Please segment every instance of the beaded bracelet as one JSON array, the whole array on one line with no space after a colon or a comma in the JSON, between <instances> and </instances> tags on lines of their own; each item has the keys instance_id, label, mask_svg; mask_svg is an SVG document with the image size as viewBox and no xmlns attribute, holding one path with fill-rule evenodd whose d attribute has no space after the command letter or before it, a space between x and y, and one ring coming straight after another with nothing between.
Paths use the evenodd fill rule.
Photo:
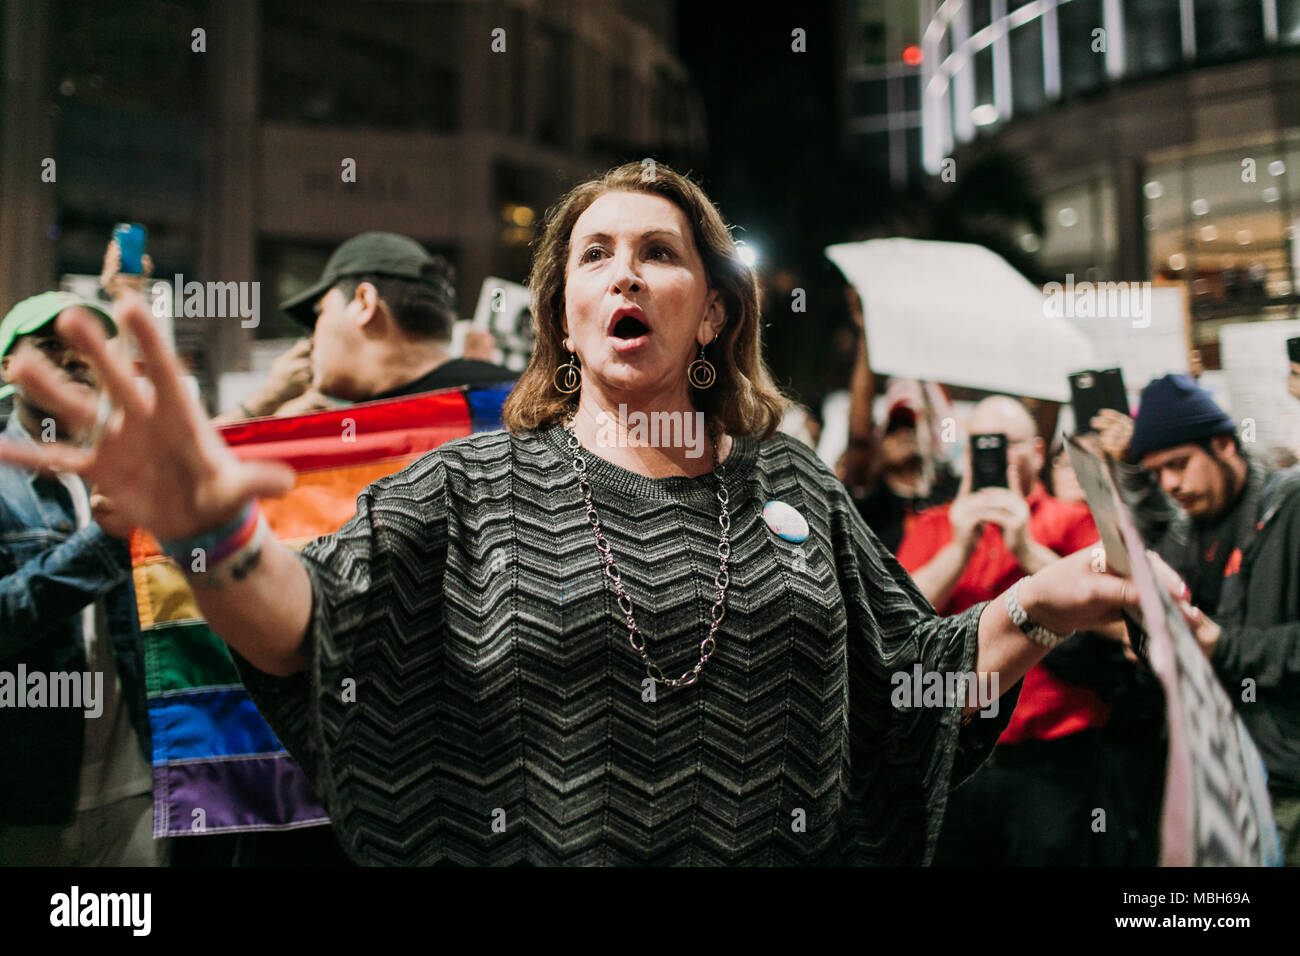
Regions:
<instances>
[{"instance_id":1,"label":"beaded bracelet","mask_svg":"<svg viewBox=\"0 0 1300 956\"><path fill-rule=\"evenodd\" d=\"M1051 649L1066 641L1072 634L1058 634L1030 620L1018 597L1018 587L1026 578L1021 578L1006 592L1005 601L1008 617L1031 641L1043 647Z\"/></svg>"},{"instance_id":2,"label":"beaded bracelet","mask_svg":"<svg viewBox=\"0 0 1300 956\"><path fill-rule=\"evenodd\" d=\"M238 516L214 530L191 538L160 542L163 553L177 563L192 582L196 581L209 588L220 588L229 582L243 580L257 562L269 530L264 517L255 500L250 500Z\"/></svg>"}]
</instances>

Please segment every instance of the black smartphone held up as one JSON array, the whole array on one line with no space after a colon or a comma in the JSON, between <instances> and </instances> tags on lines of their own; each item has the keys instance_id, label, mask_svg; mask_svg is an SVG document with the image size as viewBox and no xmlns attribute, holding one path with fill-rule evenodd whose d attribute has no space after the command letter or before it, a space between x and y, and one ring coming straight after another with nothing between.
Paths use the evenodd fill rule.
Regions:
<instances>
[{"instance_id":1,"label":"black smartphone held up","mask_svg":"<svg viewBox=\"0 0 1300 956\"><path fill-rule=\"evenodd\" d=\"M1288 357L1290 362L1300 364L1300 337L1287 339L1287 347Z\"/></svg>"},{"instance_id":2,"label":"black smartphone held up","mask_svg":"<svg viewBox=\"0 0 1300 956\"><path fill-rule=\"evenodd\" d=\"M1008 487L1007 476L1007 441L1004 433L986 433L971 435L971 490L976 491L986 487Z\"/></svg>"},{"instance_id":3,"label":"black smartphone held up","mask_svg":"<svg viewBox=\"0 0 1300 956\"><path fill-rule=\"evenodd\" d=\"M1126 415L1130 414L1122 373L1118 367L1099 371L1093 370L1080 371L1069 376L1072 405L1075 417L1075 431L1081 433L1092 432L1091 421L1102 409L1113 409Z\"/></svg>"}]
</instances>

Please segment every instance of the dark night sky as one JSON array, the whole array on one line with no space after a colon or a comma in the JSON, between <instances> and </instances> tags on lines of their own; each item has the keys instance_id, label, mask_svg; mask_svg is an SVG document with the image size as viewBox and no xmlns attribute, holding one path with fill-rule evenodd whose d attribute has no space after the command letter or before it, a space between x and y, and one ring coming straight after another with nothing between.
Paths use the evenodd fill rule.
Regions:
<instances>
[{"instance_id":1,"label":"dark night sky","mask_svg":"<svg viewBox=\"0 0 1300 956\"><path fill-rule=\"evenodd\" d=\"M761 142L765 135L779 133L791 109L798 109L810 95L828 107L823 121L819 118L818 127L829 142L834 136L832 98L835 92L835 59L832 53L833 31L832 4L825 2L795 3L762 3L725 0L677 0L678 54L697 81L708 115L710 145L719 163L744 158L736 152ZM756 107L770 118L771 129L753 131L747 141L736 142L734 122L753 115ZM791 49L791 31L798 26L807 33L807 53L794 53Z\"/></svg>"},{"instance_id":2,"label":"dark night sky","mask_svg":"<svg viewBox=\"0 0 1300 956\"><path fill-rule=\"evenodd\" d=\"M761 248L765 268L789 270L807 291L809 311L791 315L787 301L771 295L764 305L766 352L778 380L793 385L809 399L824 389L842 386L847 369L829 346L835 331L847 322L842 279L821 253L826 244L844 239L853 223L861 190L852 160L841 155L835 100L837 85L833 7L829 2L785 3L683 0L677 4L678 54L694 77L706 110L709 153L692 171L736 229L737 239L749 236ZM793 53L791 32L796 26L806 30L807 52Z\"/></svg>"}]
</instances>

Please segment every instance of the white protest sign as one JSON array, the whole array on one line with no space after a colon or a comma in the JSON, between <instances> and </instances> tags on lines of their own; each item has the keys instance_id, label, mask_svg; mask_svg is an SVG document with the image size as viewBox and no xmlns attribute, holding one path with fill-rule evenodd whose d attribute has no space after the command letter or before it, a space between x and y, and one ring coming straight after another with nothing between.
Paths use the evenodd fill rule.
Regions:
<instances>
[{"instance_id":1,"label":"white protest sign","mask_svg":"<svg viewBox=\"0 0 1300 956\"><path fill-rule=\"evenodd\" d=\"M1287 390L1289 366L1285 340L1300 335L1300 320L1244 322L1223 326L1219 331L1221 365L1225 375L1232 411L1247 450L1291 449L1300 444L1300 403Z\"/></svg>"},{"instance_id":2,"label":"white protest sign","mask_svg":"<svg viewBox=\"0 0 1300 956\"><path fill-rule=\"evenodd\" d=\"M1281 853L1260 754L1173 599L1157 581L1131 516L1115 495L1120 526L1126 545L1146 629L1149 665L1162 684L1166 701L1168 744L1165 795L1162 809L1160 862L1162 866L1245 866L1280 865Z\"/></svg>"},{"instance_id":3,"label":"white protest sign","mask_svg":"<svg viewBox=\"0 0 1300 956\"><path fill-rule=\"evenodd\" d=\"M493 332L501 354L500 363L517 372L525 367L534 347L534 339L530 306L530 292L526 286L492 276L484 278L473 319L473 327Z\"/></svg>"},{"instance_id":4,"label":"white protest sign","mask_svg":"<svg viewBox=\"0 0 1300 956\"><path fill-rule=\"evenodd\" d=\"M1167 374L1190 372L1185 325L1185 287L1152 287L1150 283L1082 283L1075 287L1073 308L1067 313L1073 323L1092 345L1094 366L1078 365L1070 371L1120 367L1132 405L1146 384ZM1093 303L1087 303L1087 285L1094 289Z\"/></svg>"},{"instance_id":5,"label":"white protest sign","mask_svg":"<svg viewBox=\"0 0 1300 956\"><path fill-rule=\"evenodd\" d=\"M1201 372L1197 379L1198 385L1210 394L1215 403L1230 416L1235 415L1228 390L1228 382L1226 373L1221 370L1210 370Z\"/></svg>"},{"instance_id":6,"label":"white protest sign","mask_svg":"<svg viewBox=\"0 0 1300 956\"><path fill-rule=\"evenodd\" d=\"M880 373L1056 401L1069 401L1068 373L1082 367L1094 367L1092 344L1067 318L1048 316L1043 293L991 250L976 245L895 238L834 245L824 250L861 296L872 369Z\"/></svg>"}]
</instances>

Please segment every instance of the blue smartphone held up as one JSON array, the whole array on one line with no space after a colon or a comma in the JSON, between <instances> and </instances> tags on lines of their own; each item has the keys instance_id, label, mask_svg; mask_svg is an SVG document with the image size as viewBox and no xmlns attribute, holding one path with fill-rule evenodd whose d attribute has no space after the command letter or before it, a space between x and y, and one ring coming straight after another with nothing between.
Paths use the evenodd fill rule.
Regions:
<instances>
[{"instance_id":1,"label":"blue smartphone held up","mask_svg":"<svg viewBox=\"0 0 1300 956\"><path fill-rule=\"evenodd\" d=\"M120 223L115 227L113 236L118 242L121 257L119 271L124 274L141 274L143 269L143 258L145 251L146 230L142 225L134 223Z\"/></svg>"}]
</instances>

